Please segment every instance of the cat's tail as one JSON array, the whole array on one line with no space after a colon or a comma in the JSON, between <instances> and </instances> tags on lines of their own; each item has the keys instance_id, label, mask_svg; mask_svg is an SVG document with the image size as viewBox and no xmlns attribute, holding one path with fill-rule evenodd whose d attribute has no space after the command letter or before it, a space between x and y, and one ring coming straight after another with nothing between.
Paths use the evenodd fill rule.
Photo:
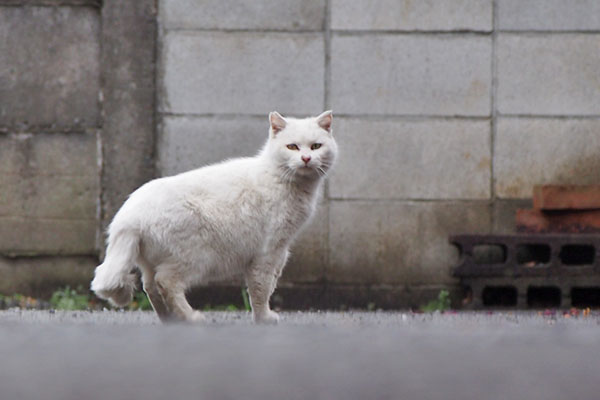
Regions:
<instances>
[{"instance_id":1,"label":"cat's tail","mask_svg":"<svg viewBox=\"0 0 600 400\"><path fill-rule=\"evenodd\" d=\"M137 277L132 271L139 253L139 245L140 239L138 233L133 230L119 230L115 232L111 228L105 261L95 269L95 276L91 283L91 288L99 298L105 299L117 307L122 307L131 302L133 293L136 287Z\"/></svg>"}]
</instances>

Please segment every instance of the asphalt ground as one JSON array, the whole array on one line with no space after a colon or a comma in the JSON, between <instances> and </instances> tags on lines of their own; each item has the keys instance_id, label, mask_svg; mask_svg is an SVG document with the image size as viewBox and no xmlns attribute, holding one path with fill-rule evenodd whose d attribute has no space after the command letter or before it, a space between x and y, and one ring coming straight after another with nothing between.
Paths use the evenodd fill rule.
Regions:
<instances>
[{"instance_id":1,"label":"asphalt ground","mask_svg":"<svg viewBox=\"0 0 600 400\"><path fill-rule=\"evenodd\" d=\"M317 313L284 313L278 326L254 326L248 313L222 312L207 313L207 321L199 325L161 325L153 314L148 312L65 312L8 310L0 312L0 399L245 399L596 399L600 397L600 315L594 312L586 316L559 312L479 312L422 314L373 312Z\"/></svg>"}]
</instances>

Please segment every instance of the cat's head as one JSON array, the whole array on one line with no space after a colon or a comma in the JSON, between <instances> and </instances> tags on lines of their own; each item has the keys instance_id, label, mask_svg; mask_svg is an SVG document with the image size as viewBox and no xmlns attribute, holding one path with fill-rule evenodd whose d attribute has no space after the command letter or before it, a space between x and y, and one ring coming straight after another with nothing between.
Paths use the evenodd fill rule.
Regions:
<instances>
[{"instance_id":1,"label":"cat's head","mask_svg":"<svg viewBox=\"0 0 600 400\"><path fill-rule=\"evenodd\" d=\"M280 168L286 179L303 178L316 178L325 176L333 165L337 154L337 146L332 133L332 111L327 111L315 117L300 119L283 117L275 111L269 114L270 127L269 132L269 139L266 149L268 155L276 164Z\"/></svg>"}]
</instances>

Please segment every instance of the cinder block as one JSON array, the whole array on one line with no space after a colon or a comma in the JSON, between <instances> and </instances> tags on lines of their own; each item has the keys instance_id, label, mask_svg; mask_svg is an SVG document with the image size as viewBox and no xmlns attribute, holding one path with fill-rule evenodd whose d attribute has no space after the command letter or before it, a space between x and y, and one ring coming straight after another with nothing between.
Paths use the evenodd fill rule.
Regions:
<instances>
[{"instance_id":1,"label":"cinder block","mask_svg":"<svg viewBox=\"0 0 600 400\"><path fill-rule=\"evenodd\" d=\"M600 209L600 185L539 185L534 187L533 200L533 207L540 210L563 210L568 209L577 210Z\"/></svg>"},{"instance_id":2,"label":"cinder block","mask_svg":"<svg viewBox=\"0 0 600 400\"><path fill-rule=\"evenodd\" d=\"M447 242L449 235L461 232L478 233L488 233L490 229L490 208L487 202L400 202L378 201L331 201L330 206L330 261L326 273L327 281L335 283L388 284L451 284L456 282L451 276L451 267L457 264L458 251Z\"/></svg>"},{"instance_id":3,"label":"cinder block","mask_svg":"<svg viewBox=\"0 0 600 400\"><path fill-rule=\"evenodd\" d=\"M88 219L94 219L96 216L99 197L98 176L64 176L46 175L24 176L20 174L0 174L0 187L5 189L0 197L0 216L16 216L32 218Z\"/></svg>"},{"instance_id":4,"label":"cinder block","mask_svg":"<svg viewBox=\"0 0 600 400\"><path fill-rule=\"evenodd\" d=\"M591 210L572 212L574 211L565 211L545 212L538 209L518 209L515 216L517 232L538 233L558 232L563 233L600 233L600 210Z\"/></svg>"},{"instance_id":5,"label":"cinder block","mask_svg":"<svg viewBox=\"0 0 600 400\"><path fill-rule=\"evenodd\" d=\"M554 0L498 0L497 4L498 18L498 27L502 30L531 30L554 31L565 31L600 30L600 3L595 0L578 0L574 1Z\"/></svg>"},{"instance_id":6,"label":"cinder block","mask_svg":"<svg viewBox=\"0 0 600 400\"><path fill-rule=\"evenodd\" d=\"M57 134L21 134L0 136L0 187L6 188L0 197L0 215L5 216L35 218L92 219L96 217L99 194L99 176L97 156L96 134Z\"/></svg>"},{"instance_id":7,"label":"cinder block","mask_svg":"<svg viewBox=\"0 0 600 400\"><path fill-rule=\"evenodd\" d=\"M325 14L325 0L280 0L276 1L260 0L249 1L229 0L161 0L159 16L161 25L167 29L245 29L268 30L323 30Z\"/></svg>"},{"instance_id":8,"label":"cinder block","mask_svg":"<svg viewBox=\"0 0 600 400\"><path fill-rule=\"evenodd\" d=\"M98 264L98 260L94 257L69 257L59 256L57 257L35 257L13 258L0 257L0 293L7 295L18 294L48 299L57 288L68 286L75 288L82 286L86 291L93 276L93 270Z\"/></svg>"},{"instance_id":9,"label":"cinder block","mask_svg":"<svg viewBox=\"0 0 600 400\"><path fill-rule=\"evenodd\" d=\"M97 223L94 219L86 220L77 220L30 218L0 216L0 254L12 256L25 255L29 256L42 255L87 255L95 253Z\"/></svg>"},{"instance_id":10,"label":"cinder block","mask_svg":"<svg viewBox=\"0 0 600 400\"><path fill-rule=\"evenodd\" d=\"M486 0L422 0L418 1L404 0L332 0L331 7L331 24L333 30L356 30L375 31L379 30L422 31L446 31L465 30L492 31L492 0Z\"/></svg>"},{"instance_id":11,"label":"cinder block","mask_svg":"<svg viewBox=\"0 0 600 400\"><path fill-rule=\"evenodd\" d=\"M98 176L97 144L96 133L92 132L84 134L63 134L57 133L47 134L43 133L37 134L18 134L0 135L0 173L22 173L28 175L64 175L87 176Z\"/></svg>"},{"instance_id":12,"label":"cinder block","mask_svg":"<svg viewBox=\"0 0 600 400\"><path fill-rule=\"evenodd\" d=\"M499 198L530 198L535 184L597 184L600 180L600 134L600 121L595 119L572 119L498 118L494 155L494 177L496 193Z\"/></svg>"},{"instance_id":13,"label":"cinder block","mask_svg":"<svg viewBox=\"0 0 600 400\"><path fill-rule=\"evenodd\" d=\"M171 175L221 161L228 158L252 156L258 152L268 137L269 124L267 114L263 117L211 117L167 116L163 118L162 131L159 141L158 149L159 173L163 176Z\"/></svg>"},{"instance_id":14,"label":"cinder block","mask_svg":"<svg viewBox=\"0 0 600 400\"><path fill-rule=\"evenodd\" d=\"M73 129L96 126L98 122L99 106L99 56L100 52L99 33L99 16L96 9L84 7L0 7L0 35L3 39L0 43L0 126L41 126Z\"/></svg>"},{"instance_id":15,"label":"cinder block","mask_svg":"<svg viewBox=\"0 0 600 400\"><path fill-rule=\"evenodd\" d=\"M171 31L164 36L162 56L163 74L160 78L164 91L161 95L161 111L171 113L212 114L266 114L273 110L293 114L310 114L322 111L324 95L324 42L322 34L304 33L300 34L278 33L238 33Z\"/></svg>"},{"instance_id":16,"label":"cinder block","mask_svg":"<svg viewBox=\"0 0 600 400\"><path fill-rule=\"evenodd\" d=\"M340 150L339 161L333 172L330 183L330 196L334 198L376 199L489 199L491 174L490 121L448 120L432 119L416 120L388 120L345 118L336 118L334 122L334 133L338 138Z\"/></svg>"},{"instance_id":17,"label":"cinder block","mask_svg":"<svg viewBox=\"0 0 600 400\"><path fill-rule=\"evenodd\" d=\"M592 83L600 80L600 71L597 67L600 63L600 34L521 35L517 34L499 34L497 44L497 61L498 79L497 100L498 110L504 114L569 115L600 115L600 90Z\"/></svg>"},{"instance_id":18,"label":"cinder block","mask_svg":"<svg viewBox=\"0 0 600 400\"><path fill-rule=\"evenodd\" d=\"M336 112L346 114L449 115L486 116L490 115L491 66L492 38L479 36L421 35L393 35L389 34L361 35L334 34L331 43L331 104Z\"/></svg>"},{"instance_id":19,"label":"cinder block","mask_svg":"<svg viewBox=\"0 0 600 400\"><path fill-rule=\"evenodd\" d=\"M49 254L94 254L97 226L95 221L99 189L96 133L92 132L88 134L21 134L0 136L0 187L9 188L0 197L0 254L30 255Z\"/></svg>"}]
</instances>

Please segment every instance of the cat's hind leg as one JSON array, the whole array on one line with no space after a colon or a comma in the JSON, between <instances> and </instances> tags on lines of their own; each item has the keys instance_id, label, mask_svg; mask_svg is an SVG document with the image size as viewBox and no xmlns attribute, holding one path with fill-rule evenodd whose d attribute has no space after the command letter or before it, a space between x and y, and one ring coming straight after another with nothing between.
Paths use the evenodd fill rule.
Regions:
<instances>
[{"instance_id":1,"label":"cat's hind leg","mask_svg":"<svg viewBox=\"0 0 600 400\"><path fill-rule=\"evenodd\" d=\"M161 295L154 279L155 273L154 268L148 265L145 265L139 269L143 270L142 271L142 279L144 292L146 293L153 308L162 322L167 322L170 317L170 312Z\"/></svg>"},{"instance_id":2,"label":"cat's hind leg","mask_svg":"<svg viewBox=\"0 0 600 400\"><path fill-rule=\"evenodd\" d=\"M278 280L288 257L288 251L287 250L278 252L276 254L258 259L251 265L246 274L246 281L253 314L253 318L256 323L277 324L279 320L278 314L270 309L269 300L275 289Z\"/></svg>"},{"instance_id":3,"label":"cat's hind leg","mask_svg":"<svg viewBox=\"0 0 600 400\"><path fill-rule=\"evenodd\" d=\"M185 296L186 285L184 280L179 275L177 265L169 264L163 264L157 266L154 280L156 288L161 297L168 312L165 321L181 321L196 322L204 320L204 316L200 312L193 309L188 302Z\"/></svg>"}]
</instances>

